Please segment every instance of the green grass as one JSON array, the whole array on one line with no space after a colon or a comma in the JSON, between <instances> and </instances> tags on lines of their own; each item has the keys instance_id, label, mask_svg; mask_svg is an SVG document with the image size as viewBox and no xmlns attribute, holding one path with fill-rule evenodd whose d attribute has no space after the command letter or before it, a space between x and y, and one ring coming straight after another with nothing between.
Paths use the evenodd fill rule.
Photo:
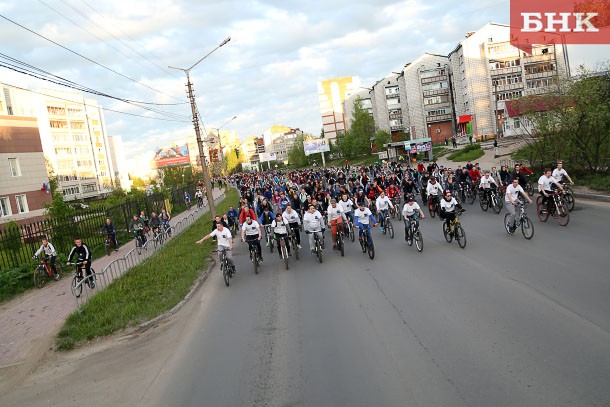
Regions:
<instances>
[{"instance_id":1,"label":"green grass","mask_svg":"<svg viewBox=\"0 0 610 407\"><path fill-rule=\"evenodd\" d=\"M77 311L70 315L56 338L57 348L64 350L71 349L84 341L110 334L130 326L134 326L151 319L172 308L185 297L196 279L207 266L211 250L215 249L215 242L209 240L200 246L196 245L195 241L202 237L202 231L208 231L211 220L209 213L204 215L178 237L170 241L166 247L147 261L135 267L94 296ZM217 206L218 212L226 211L237 199L237 191L227 190L225 199Z\"/></svg>"},{"instance_id":2,"label":"green grass","mask_svg":"<svg viewBox=\"0 0 610 407\"><path fill-rule=\"evenodd\" d=\"M436 145L432 147L433 157L433 159L436 160L441 157L447 154L451 151L453 150L453 149L444 145Z\"/></svg>"},{"instance_id":3,"label":"green grass","mask_svg":"<svg viewBox=\"0 0 610 407\"><path fill-rule=\"evenodd\" d=\"M577 185L583 185L598 191L610 193L610 175L606 174L587 174L587 175L572 177L574 181Z\"/></svg>"},{"instance_id":4,"label":"green grass","mask_svg":"<svg viewBox=\"0 0 610 407\"><path fill-rule=\"evenodd\" d=\"M485 152L481 148L479 143L475 143L471 145L468 145L462 149L456 151L448 155L448 159L455 162L465 162L475 160L483 156Z\"/></svg>"},{"instance_id":5,"label":"green grass","mask_svg":"<svg viewBox=\"0 0 610 407\"><path fill-rule=\"evenodd\" d=\"M8 301L9 300L33 287L33 275L34 265L33 263L31 267L26 265L16 268L5 270L0 273L0 302Z\"/></svg>"}]
</instances>

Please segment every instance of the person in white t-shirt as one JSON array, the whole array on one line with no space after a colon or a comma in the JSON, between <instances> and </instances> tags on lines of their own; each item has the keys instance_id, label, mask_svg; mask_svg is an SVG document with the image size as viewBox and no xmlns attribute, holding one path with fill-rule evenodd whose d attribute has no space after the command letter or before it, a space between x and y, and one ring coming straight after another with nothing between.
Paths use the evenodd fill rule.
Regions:
<instances>
[{"instance_id":1,"label":"person in white t-shirt","mask_svg":"<svg viewBox=\"0 0 610 407\"><path fill-rule=\"evenodd\" d=\"M346 221L346 217L343 210L342 206L338 205L338 204L335 198L331 199L331 204L327 208L327 218L328 224L331 228L331 233L333 244L333 249L337 249L337 236L338 228L343 229L344 221Z\"/></svg>"},{"instance_id":2,"label":"person in white t-shirt","mask_svg":"<svg viewBox=\"0 0 610 407\"><path fill-rule=\"evenodd\" d=\"M464 211L461 205L452 195L450 190L446 190L443 198L440 202L440 206L441 210L440 217L445 220L447 227L449 227L452 220L455 219L455 212L456 208L462 211Z\"/></svg>"},{"instance_id":3,"label":"person in white t-shirt","mask_svg":"<svg viewBox=\"0 0 610 407\"><path fill-rule=\"evenodd\" d=\"M564 182L563 177L565 176L573 186L574 183L571 178L563 167L563 163L562 161L558 161L557 166L557 168L553 170L552 175L552 177L556 179L558 183L559 183L563 184Z\"/></svg>"},{"instance_id":4,"label":"person in white t-shirt","mask_svg":"<svg viewBox=\"0 0 610 407\"><path fill-rule=\"evenodd\" d=\"M506 204L506 208L509 215L507 222L507 227L508 225L512 233L516 229L515 220L516 214L515 207L517 203L520 193L531 205L532 201L528 195L519 184L519 178L514 178L511 183L506 189L505 200Z\"/></svg>"},{"instance_id":5,"label":"person in white t-shirt","mask_svg":"<svg viewBox=\"0 0 610 407\"><path fill-rule=\"evenodd\" d=\"M558 188L563 192L563 188L561 185L556 179L552 177L552 173L550 168L546 168L543 175L539 178L538 183L538 189L543 198L541 204L543 211L546 211L546 206L548 199L553 193L553 188L554 186Z\"/></svg>"},{"instance_id":6,"label":"person in white t-shirt","mask_svg":"<svg viewBox=\"0 0 610 407\"><path fill-rule=\"evenodd\" d=\"M275 220L272 221L271 226L274 233L274 237L277 242L277 249L280 259L282 259L281 246L280 240L283 239L287 248L287 252L289 256L291 256L290 239L289 241L288 228L290 227L289 222L283 219L282 214L278 213Z\"/></svg>"},{"instance_id":7,"label":"person in white t-shirt","mask_svg":"<svg viewBox=\"0 0 610 407\"><path fill-rule=\"evenodd\" d=\"M388 208L394 208L394 206L389 198L385 195L385 191L381 191L380 195L376 200L376 207L378 215L379 215L380 229L383 232L385 218L388 216Z\"/></svg>"},{"instance_id":8,"label":"person in white t-shirt","mask_svg":"<svg viewBox=\"0 0 610 407\"><path fill-rule=\"evenodd\" d=\"M313 204L309 204L308 210L303 216L303 223L305 232L308 234L309 240L310 250L312 254L315 254L315 238L314 234L317 234L319 238L323 241L324 226L322 214L317 210Z\"/></svg>"},{"instance_id":9,"label":"person in white t-shirt","mask_svg":"<svg viewBox=\"0 0 610 407\"><path fill-rule=\"evenodd\" d=\"M245 221L242 225L242 241L247 242L249 246L253 244L257 247L258 257L261 262L263 261L262 252L260 242L262 238L261 230L260 225L256 220L253 220L249 212L246 216Z\"/></svg>"},{"instance_id":10,"label":"person in white t-shirt","mask_svg":"<svg viewBox=\"0 0 610 407\"><path fill-rule=\"evenodd\" d=\"M218 251L219 261L221 261L221 257L222 251L225 251L227 259L230 265L235 269L232 256L233 241L231 232L228 228L224 227L223 222L216 223L216 229L196 242L198 244L200 244L209 238L216 237L217 241L217 245Z\"/></svg>"},{"instance_id":11,"label":"person in white t-shirt","mask_svg":"<svg viewBox=\"0 0 610 407\"><path fill-rule=\"evenodd\" d=\"M416 223L416 227L419 227L418 218L425 219L425 215L418 204L414 200L413 196L409 195L406 199L406 202L403 207L402 211L403 219L405 226L405 240L409 240L408 239L410 232L410 223L413 218Z\"/></svg>"},{"instance_id":12,"label":"person in white t-shirt","mask_svg":"<svg viewBox=\"0 0 610 407\"><path fill-rule=\"evenodd\" d=\"M480 182L479 187L486 198L489 198L489 193L490 193L492 189L492 185L496 188L498 188L498 185L495 180L491 176L490 172L489 171L485 171L483 178L482 176Z\"/></svg>"}]
</instances>

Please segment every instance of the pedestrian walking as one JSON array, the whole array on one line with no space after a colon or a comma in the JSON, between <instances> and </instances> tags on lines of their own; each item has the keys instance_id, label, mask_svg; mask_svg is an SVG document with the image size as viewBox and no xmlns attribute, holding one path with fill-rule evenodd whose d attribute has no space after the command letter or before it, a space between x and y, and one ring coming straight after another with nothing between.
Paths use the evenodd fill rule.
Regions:
<instances>
[{"instance_id":1,"label":"pedestrian walking","mask_svg":"<svg viewBox=\"0 0 610 407\"><path fill-rule=\"evenodd\" d=\"M498 157L499 153L497 138L495 139L494 140L493 146L494 148L494 157Z\"/></svg>"}]
</instances>

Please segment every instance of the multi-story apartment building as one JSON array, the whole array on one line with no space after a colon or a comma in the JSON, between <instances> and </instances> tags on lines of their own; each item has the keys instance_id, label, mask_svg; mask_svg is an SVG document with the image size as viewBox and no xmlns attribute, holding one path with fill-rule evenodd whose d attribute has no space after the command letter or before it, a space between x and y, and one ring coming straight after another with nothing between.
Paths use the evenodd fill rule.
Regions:
<instances>
[{"instance_id":1,"label":"multi-story apartment building","mask_svg":"<svg viewBox=\"0 0 610 407\"><path fill-rule=\"evenodd\" d=\"M114 171L109 156L109 146L102 108L95 99L86 98L77 93L54 90L42 90L36 93L13 89L9 92L20 102L19 107L24 115L34 115L37 119L44 156L59 180L59 186L66 200L71 200L95 197L111 191L114 181Z\"/></svg>"},{"instance_id":2,"label":"multi-story apartment building","mask_svg":"<svg viewBox=\"0 0 610 407\"><path fill-rule=\"evenodd\" d=\"M256 136L248 137L241 145L240 150L240 158L243 153L244 161L245 162L249 163L253 166L257 166L260 161L259 158L259 144L263 141Z\"/></svg>"},{"instance_id":3,"label":"multi-story apartment building","mask_svg":"<svg viewBox=\"0 0 610 407\"><path fill-rule=\"evenodd\" d=\"M299 129L295 129L287 128L288 130L280 134L275 134L270 144L269 143L266 147L267 152L271 153L275 153L278 161L287 161L289 152L295 144L298 136L304 133Z\"/></svg>"},{"instance_id":4,"label":"multi-story apartment building","mask_svg":"<svg viewBox=\"0 0 610 407\"><path fill-rule=\"evenodd\" d=\"M380 80L372 86L372 91L373 115L377 128L388 132L394 134L405 131L405 124L408 124L408 120L405 120L406 112L408 112L407 99L407 94L403 77L403 72L399 73L394 73Z\"/></svg>"},{"instance_id":5,"label":"multi-story apartment building","mask_svg":"<svg viewBox=\"0 0 610 407\"><path fill-rule=\"evenodd\" d=\"M460 133L473 135L477 138L487 138L496 135L513 135L515 128L521 128L521 122L507 116L506 102L526 96L542 94L554 90L561 81L569 77L569 64L565 47L558 44L560 37L553 43L543 45L534 45L531 54L525 53L510 44L510 26L501 24L489 23L477 31L468 33L466 37L449 55L455 93L455 103L458 129ZM552 43L552 32L548 38Z\"/></svg>"},{"instance_id":6,"label":"multi-story apartment building","mask_svg":"<svg viewBox=\"0 0 610 407\"><path fill-rule=\"evenodd\" d=\"M132 183L129 177L125 155L125 151L123 145L122 136L110 136L108 139L110 158L111 163L114 170L114 180L116 186L120 186L123 190L130 191Z\"/></svg>"},{"instance_id":7,"label":"multi-story apartment building","mask_svg":"<svg viewBox=\"0 0 610 407\"><path fill-rule=\"evenodd\" d=\"M344 114L345 118L346 130L350 129L352 120L354 119L354 104L358 98L360 99L362 108L369 112L370 115L373 116L372 89L370 88L362 88L361 90L353 92L349 97L347 97L343 103Z\"/></svg>"},{"instance_id":8,"label":"multi-story apartment building","mask_svg":"<svg viewBox=\"0 0 610 407\"><path fill-rule=\"evenodd\" d=\"M450 77L449 59L445 56L426 53L414 61L406 65L403 71L407 97L409 129L411 139L426 138L431 138L433 143L437 143L453 136L453 126L454 117L453 100Z\"/></svg>"},{"instance_id":9,"label":"multi-story apartment building","mask_svg":"<svg viewBox=\"0 0 610 407\"><path fill-rule=\"evenodd\" d=\"M360 80L356 77L350 76L325 80L318 83L318 91L323 128L326 139L334 141L337 137L338 132L346 130L346 122L343 107L343 103L353 92L358 90L360 86Z\"/></svg>"}]
</instances>

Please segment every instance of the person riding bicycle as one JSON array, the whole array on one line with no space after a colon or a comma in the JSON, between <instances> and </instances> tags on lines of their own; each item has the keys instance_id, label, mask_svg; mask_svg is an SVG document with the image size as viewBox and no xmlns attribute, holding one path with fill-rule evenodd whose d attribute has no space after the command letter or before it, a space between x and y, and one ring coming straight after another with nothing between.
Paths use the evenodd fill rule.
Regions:
<instances>
[{"instance_id":1,"label":"person riding bicycle","mask_svg":"<svg viewBox=\"0 0 610 407\"><path fill-rule=\"evenodd\" d=\"M165 228L169 228L169 223L171 219L171 215L169 212L168 213L164 207L161 211L161 214L160 212L159 217L162 223Z\"/></svg>"},{"instance_id":2,"label":"person riding bicycle","mask_svg":"<svg viewBox=\"0 0 610 407\"><path fill-rule=\"evenodd\" d=\"M282 258L281 248L281 244L280 240L283 239L285 243L287 250L288 255L291 256L290 240L288 232L289 222L283 219L282 214L278 213L275 218L271 224L271 227L273 231L275 240L277 241L277 249L280 259Z\"/></svg>"},{"instance_id":3,"label":"person riding bicycle","mask_svg":"<svg viewBox=\"0 0 610 407\"><path fill-rule=\"evenodd\" d=\"M519 185L524 189L526 188L528 181L525 172L521 171L521 165L519 164L515 164L514 169L514 171L510 173L509 179L511 179L518 178L519 182Z\"/></svg>"},{"instance_id":4,"label":"person riding bicycle","mask_svg":"<svg viewBox=\"0 0 610 407\"><path fill-rule=\"evenodd\" d=\"M489 171L485 171L484 175L480 180L479 186L480 190L485 198L489 199L491 191L492 191L492 183L496 189L497 187L498 189L498 185L495 180L491 176L490 172Z\"/></svg>"},{"instance_id":5,"label":"person riding bicycle","mask_svg":"<svg viewBox=\"0 0 610 407\"><path fill-rule=\"evenodd\" d=\"M107 217L105 223L102 227L100 231L100 233L102 233L106 235L109 235L113 242L114 243L115 251L118 251L119 244L116 235L117 234L116 229L114 225L109 217Z\"/></svg>"},{"instance_id":6,"label":"person riding bicycle","mask_svg":"<svg viewBox=\"0 0 610 407\"><path fill-rule=\"evenodd\" d=\"M270 233L270 226L274 219L274 215L273 214L270 210L269 208L265 207L258 220L259 224L262 225L265 230L266 235ZM266 242L266 247L269 247L270 243L271 242Z\"/></svg>"},{"instance_id":7,"label":"person riding bicycle","mask_svg":"<svg viewBox=\"0 0 610 407\"><path fill-rule=\"evenodd\" d=\"M440 204L441 211L440 214L441 219L444 219L447 226L449 229L451 222L456 218L455 209L463 210L461 204L452 196L451 191L447 190L446 189L443 199L441 199Z\"/></svg>"},{"instance_id":8,"label":"person riding bicycle","mask_svg":"<svg viewBox=\"0 0 610 407\"><path fill-rule=\"evenodd\" d=\"M359 241L362 241L362 234L365 229L368 231L369 240L368 242L370 245L371 241L370 238L371 234L370 221L373 221L373 226L377 226L377 222L371 211L363 204L359 204L358 208L354 211L354 217L355 227L359 228Z\"/></svg>"},{"instance_id":9,"label":"person riding bicycle","mask_svg":"<svg viewBox=\"0 0 610 407\"><path fill-rule=\"evenodd\" d=\"M230 266L236 271L232 256L233 241L232 236L230 230L224 227L222 222L216 223L216 228L210 233L194 243L200 244L204 241L212 237L214 237L217 241L217 246L219 261L220 262L222 258L222 251L225 251L227 260L228 260Z\"/></svg>"},{"instance_id":10,"label":"person riding bicycle","mask_svg":"<svg viewBox=\"0 0 610 407\"><path fill-rule=\"evenodd\" d=\"M188 191L184 191L183 200L188 211L190 209L191 197Z\"/></svg>"},{"instance_id":11,"label":"person riding bicycle","mask_svg":"<svg viewBox=\"0 0 610 407\"><path fill-rule=\"evenodd\" d=\"M86 277L90 277L92 273L91 268L92 258L92 254L88 247L82 241L81 237L76 237L74 240L74 245L69 254L67 262L68 264L72 263L75 256L77 257L76 263L82 263L81 267L85 267ZM87 278L87 284L91 289L95 288L95 283L92 279ZM133 215L136 217L138 215Z\"/></svg>"},{"instance_id":12,"label":"person riding bicycle","mask_svg":"<svg viewBox=\"0 0 610 407\"><path fill-rule=\"evenodd\" d=\"M333 249L337 249L337 234L338 228L343 228L346 217L343 210L342 206L338 205L336 199L332 199L330 204L327 209L327 221L331 228L331 232L333 244Z\"/></svg>"},{"instance_id":13,"label":"person riding bicycle","mask_svg":"<svg viewBox=\"0 0 610 407\"><path fill-rule=\"evenodd\" d=\"M321 241L323 238L324 226L322 214L317 210L313 204L309 204L308 210L303 217L303 223L305 232L309 235L309 242L311 253L314 254L315 252L314 246L315 244L315 239L314 234L317 234Z\"/></svg>"},{"instance_id":14,"label":"person riding bicycle","mask_svg":"<svg viewBox=\"0 0 610 407\"><path fill-rule=\"evenodd\" d=\"M300 230L301 221L299 215L297 211L292 209L292 207L289 203L286 208L281 217L287 222L288 222L289 226L295 235L298 249L302 248L301 247L300 234Z\"/></svg>"},{"instance_id":15,"label":"person riding bicycle","mask_svg":"<svg viewBox=\"0 0 610 407\"><path fill-rule=\"evenodd\" d=\"M43 236L41 240L41 245L39 249L33 254L33 259L37 259L40 254L44 252L45 257L48 257L48 261L51 268L53 274L56 275L57 271L55 266L55 262L57 258L57 253L53 245L51 244L46 236Z\"/></svg>"},{"instance_id":16,"label":"person riding bicycle","mask_svg":"<svg viewBox=\"0 0 610 407\"><path fill-rule=\"evenodd\" d=\"M505 205L509 216L507 221L507 225L512 233L516 230L516 212L515 208L520 193L531 205L532 200L519 184L519 178L514 178L511 184L506 188L505 201Z\"/></svg>"},{"instance_id":17,"label":"person riding bicycle","mask_svg":"<svg viewBox=\"0 0 610 407\"><path fill-rule=\"evenodd\" d=\"M246 214L245 221L242 225L242 231L241 235L242 241L248 242L249 248L251 244L256 246L259 259L262 263L263 260L262 251L260 243L262 236L261 232L260 225L257 221L252 218L250 214Z\"/></svg>"},{"instance_id":18,"label":"person riding bicycle","mask_svg":"<svg viewBox=\"0 0 610 407\"><path fill-rule=\"evenodd\" d=\"M141 238L142 242L142 247L146 241L146 237L144 231L144 223L141 218L138 217L138 215L134 214L128 226L129 232L133 233L136 238L139 236Z\"/></svg>"},{"instance_id":19,"label":"person riding bicycle","mask_svg":"<svg viewBox=\"0 0 610 407\"><path fill-rule=\"evenodd\" d=\"M405 198L410 195L414 195L418 192L417 187L415 183L413 178L410 177L405 180L403 180L402 190Z\"/></svg>"},{"instance_id":20,"label":"person riding bicycle","mask_svg":"<svg viewBox=\"0 0 610 407\"><path fill-rule=\"evenodd\" d=\"M402 210L403 219L405 227L405 240L408 240L410 232L410 224L411 220L416 220L416 227L420 226L419 225L418 218L418 213L422 220L426 218L424 213L419 206L412 196L408 196Z\"/></svg>"},{"instance_id":21,"label":"person riding bicycle","mask_svg":"<svg viewBox=\"0 0 610 407\"><path fill-rule=\"evenodd\" d=\"M149 224L153 232L154 237L155 236L159 234L160 227L162 222L160 217L157 215L155 211L153 211L149 220Z\"/></svg>"},{"instance_id":22,"label":"person riding bicycle","mask_svg":"<svg viewBox=\"0 0 610 407\"><path fill-rule=\"evenodd\" d=\"M379 215L380 223L380 229L382 233L385 225L385 219L388 215L389 208L394 208L394 206L389 198L386 196L384 191L382 190L380 194L375 203L377 211Z\"/></svg>"},{"instance_id":23,"label":"person riding bicycle","mask_svg":"<svg viewBox=\"0 0 610 407\"><path fill-rule=\"evenodd\" d=\"M350 199L349 199L347 194L345 193L343 194L342 194L341 198L338 203L342 208L345 215L348 220L353 222L353 220L354 202Z\"/></svg>"},{"instance_id":24,"label":"person riding bicycle","mask_svg":"<svg viewBox=\"0 0 610 407\"><path fill-rule=\"evenodd\" d=\"M149 227L149 220L144 210L141 210L139 217L142 221L144 226L147 228Z\"/></svg>"},{"instance_id":25,"label":"person riding bicycle","mask_svg":"<svg viewBox=\"0 0 610 407\"><path fill-rule=\"evenodd\" d=\"M233 206L229 206L229 209L227 213L228 216L230 221L235 222L238 230L239 230L240 225L239 220L239 213Z\"/></svg>"},{"instance_id":26,"label":"person riding bicycle","mask_svg":"<svg viewBox=\"0 0 610 407\"><path fill-rule=\"evenodd\" d=\"M199 189L196 190L195 196L197 200L199 206L203 206L203 195L201 190Z\"/></svg>"},{"instance_id":27,"label":"person riding bicycle","mask_svg":"<svg viewBox=\"0 0 610 407\"><path fill-rule=\"evenodd\" d=\"M386 192L387 195L390 200L394 200L394 198L398 197L400 193L400 189L398 188L396 184L392 183L387 187Z\"/></svg>"},{"instance_id":28,"label":"person riding bicycle","mask_svg":"<svg viewBox=\"0 0 610 407\"><path fill-rule=\"evenodd\" d=\"M239 215L239 224L243 226L243 224L246 220L247 216L251 217L252 220L257 219L256 215L253 209L252 209L247 205L245 204L243 205Z\"/></svg>"},{"instance_id":29,"label":"person riding bicycle","mask_svg":"<svg viewBox=\"0 0 610 407\"><path fill-rule=\"evenodd\" d=\"M542 197L541 208L544 214L545 210L546 212L548 198L553 194L554 186L558 188L563 192L564 190L560 183L556 179L552 177L552 172L550 168L546 168L544 171L544 175L541 176L538 181L538 190Z\"/></svg>"},{"instance_id":30,"label":"person riding bicycle","mask_svg":"<svg viewBox=\"0 0 610 407\"><path fill-rule=\"evenodd\" d=\"M436 180L433 176L429 181L427 185L426 190L428 197L428 204L430 208L434 203L439 203L439 200L443 192L441 185Z\"/></svg>"},{"instance_id":31,"label":"person riding bicycle","mask_svg":"<svg viewBox=\"0 0 610 407\"><path fill-rule=\"evenodd\" d=\"M574 182L563 167L563 162L558 160L557 164L557 168L554 169L552 173L552 177L556 179L558 183L562 184L562 186L565 182L563 178L564 176L569 180L570 184L574 185Z\"/></svg>"},{"instance_id":32,"label":"person riding bicycle","mask_svg":"<svg viewBox=\"0 0 610 407\"><path fill-rule=\"evenodd\" d=\"M211 232L217 229L217 225L218 223L222 223L224 228L229 228L229 226L227 222L221 217L222 216L217 214L212 222Z\"/></svg>"}]
</instances>

